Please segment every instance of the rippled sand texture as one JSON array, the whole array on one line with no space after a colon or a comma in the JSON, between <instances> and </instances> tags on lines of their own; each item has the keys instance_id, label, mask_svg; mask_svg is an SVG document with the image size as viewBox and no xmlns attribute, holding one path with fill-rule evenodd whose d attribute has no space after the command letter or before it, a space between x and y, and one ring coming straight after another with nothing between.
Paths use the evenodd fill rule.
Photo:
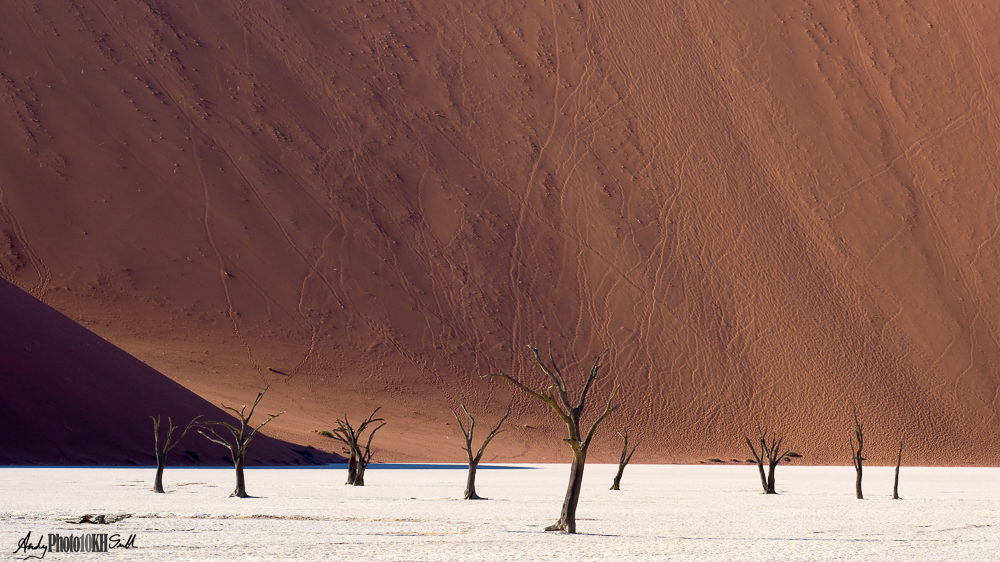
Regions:
<instances>
[{"instance_id":1,"label":"rippled sand texture","mask_svg":"<svg viewBox=\"0 0 1000 562\"><path fill-rule=\"evenodd\" d=\"M758 423L778 428L806 463L846 463L851 408L856 405L870 432L870 462L891 464L900 438L914 464L999 463L996 397L998 245L996 82L1000 64L997 7L963 3L862 1L846 6L783 0L748 2L397 2L86 0L56 5L13 0L0 29L0 273L12 282L212 402L242 403L270 383L273 409L289 411L269 427L281 439L335 449L314 433L344 413L359 418L381 404L389 423L380 435L383 459L461 460L450 411L462 399L490 420L500 415L511 389L478 377L498 368L542 384L524 346L551 343L575 378L605 346L611 349L593 403L621 383L623 406L609 424L631 426L644 461L744 457L739 435ZM494 441L489 459L566 461L562 431L541 406L518 396L511 431ZM618 451L610 425L596 441L591 458L613 461Z\"/></svg>"}]
</instances>

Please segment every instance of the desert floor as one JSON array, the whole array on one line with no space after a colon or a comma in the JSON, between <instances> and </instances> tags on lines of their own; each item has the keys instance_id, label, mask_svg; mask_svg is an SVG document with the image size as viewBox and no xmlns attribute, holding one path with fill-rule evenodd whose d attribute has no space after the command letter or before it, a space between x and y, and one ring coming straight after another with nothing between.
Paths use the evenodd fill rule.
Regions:
<instances>
[{"instance_id":1,"label":"desert floor","mask_svg":"<svg viewBox=\"0 0 1000 562\"><path fill-rule=\"evenodd\" d=\"M588 465L578 516L578 535L542 532L558 516L568 473L568 465L491 465L480 468L476 488L488 501L461 501L467 469L458 465L372 465L364 488L343 486L346 470L340 465L328 468L247 469L247 485L253 499L227 498L233 484L232 469L166 469L166 494L151 493L153 468L0 468L0 543L11 560L25 557L14 549L30 531L33 542L49 534L118 533L123 541L134 533L134 548L91 554L46 553L46 560L328 560L597 560L620 559L722 560L994 560L1000 539L1000 468L902 468L899 501L891 500L892 468L866 468L864 501L855 500L852 467L778 467L776 496L761 495L755 466L714 466L635 465L627 467L620 492L608 491L616 465ZM133 516L113 525L78 525L63 520L83 514L123 514Z\"/></svg>"}]
</instances>

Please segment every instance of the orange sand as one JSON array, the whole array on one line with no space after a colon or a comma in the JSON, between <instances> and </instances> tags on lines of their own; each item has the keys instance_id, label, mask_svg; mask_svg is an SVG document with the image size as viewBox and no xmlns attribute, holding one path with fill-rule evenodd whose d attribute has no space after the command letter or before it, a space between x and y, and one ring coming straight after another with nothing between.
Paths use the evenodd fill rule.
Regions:
<instances>
[{"instance_id":1,"label":"orange sand","mask_svg":"<svg viewBox=\"0 0 1000 562\"><path fill-rule=\"evenodd\" d=\"M5 278L212 403L241 403L270 383L271 408L287 410L268 433L289 442L339 450L314 433L345 413L357 420L379 405L389 422L376 440L378 461L462 461L460 438L448 408L463 399L486 426L500 415L513 389L479 377L498 368L542 385L524 346L551 343L576 381L601 349L611 348L592 405L622 384L622 406L596 440L591 460L617 461L617 428L626 425L643 442L634 463L746 458L740 435L758 423L779 429L804 463L847 463L852 407L857 406L869 432L869 462L888 464L902 438L907 464L998 464L998 306L992 303L999 279L996 84L1000 71L997 7L920 1L899 4L863 0L845 8L786 0L733 3L581 1L399 2L84 0L59 6L14 0L0 27L0 272ZM491 444L490 461L567 461L562 431L542 406L518 394L511 429ZM18 373L2 368L5 390L26 371L55 384L44 363L25 363ZM90 452L98 462L125 455L109 443ZM83 430L104 413L94 408L89 419L53 419ZM154 397L139 397L136 414L156 410ZM55 425L34 428L45 439Z\"/></svg>"}]
</instances>

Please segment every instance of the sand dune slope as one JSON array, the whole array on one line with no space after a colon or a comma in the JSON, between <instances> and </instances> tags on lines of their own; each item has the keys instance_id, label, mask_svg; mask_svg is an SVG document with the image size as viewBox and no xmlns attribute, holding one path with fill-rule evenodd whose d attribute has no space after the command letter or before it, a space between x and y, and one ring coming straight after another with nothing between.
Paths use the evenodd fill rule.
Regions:
<instances>
[{"instance_id":1,"label":"sand dune slope","mask_svg":"<svg viewBox=\"0 0 1000 562\"><path fill-rule=\"evenodd\" d=\"M579 378L602 348L611 348L592 404L621 384L622 406L595 444L594 459L617 459L615 428L627 425L642 438L643 462L746 457L739 436L759 423L780 430L806 463L845 463L853 407L868 424L871 462L889 463L901 438L912 464L997 463L997 334L998 234L996 80L1000 71L997 9L988 5L862 1L845 7L787 1L628 3L602 1L398 2L84 0L54 5L15 0L0 30L0 266L4 277L212 402L243 400L249 389L271 383L277 407L290 411L273 428L279 438L334 450L314 433L345 413L356 419L381 405L389 423L380 434L383 458L396 460L462 460L450 411L463 398L488 423L500 414L512 389L479 376L500 369L544 385L524 346L551 343L570 374ZM495 460L566 460L561 431L542 407L518 395L512 429L492 445Z\"/></svg>"},{"instance_id":2,"label":"sand dune slope","mask_svg":"<svg viewBox=\"0 0 1000 562\"><path fill-rule=\"evenodd\" d=\"M176 440L190 419L200 415L202 420L238 423L233 417L7 282L0 279L0 358L0 376L5 390L0 395L0 408L6 415L5 429L0 436L0 464L135 464L146 465L155 464L151 415L161 418L161 436L165 436L169 416L181 429L173 436ZM248 464L300 464L336 460L260 434L248 449ZM191 431L167 456L168 465L229 464L226 450ZM268 411L265 396L253 421L263 421Z\"/></svg>"}]
</instances>

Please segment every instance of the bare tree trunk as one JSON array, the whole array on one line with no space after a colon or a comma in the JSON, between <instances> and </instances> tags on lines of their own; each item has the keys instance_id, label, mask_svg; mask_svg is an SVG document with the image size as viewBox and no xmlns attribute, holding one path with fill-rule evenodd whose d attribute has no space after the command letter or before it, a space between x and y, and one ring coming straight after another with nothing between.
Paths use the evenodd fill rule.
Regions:
<instances>
[{"instance_id":1,"label":"bare tree trunk","mask_svg":"<svg viewBox=\"0 0 1000 562\"><path fill-rule=\"evenodd\" d=\"M348 475L347 482L345 482L345 485L354 485L356 480L358 476L358 465L357 454L356 450L351 450L349 457L348 470Z\"/></svg>"},{"instance_id":2,"label":"bare tree trunk","mask_svg":"<svg viewBox=\"0 0 1000 562\"><path fill-rule=\"evenodd\" d=\"M581 490L586 459L586 450L574 449L569 482L561 513L560 519L554 524L546 527L545 531L563 531L567 533L575 533L575 517Z\"/></svg>"},{"instance_id":3,"label":"bare tree trunk","mask_svg":"<svg viewBox=\"0 0 1000 562\"><path fill-rule=\"evenodd\" d=\"M857 499L863 499L862 484L862 468L860 462L858 463L856 474L856 495Z\"/></svg>"},{"instance_id":4,"label":"bare tree trunk","mask_svg":"<svg viewBox=\"0 0 1000 562\"><path fill-rule=\"evenodd\" d=\"M160 417L150 417L153 422L154 436L154 450L157 463L157 470L154 482L154 493L164 493L162 482L162 476L165 468L165 464L168 453L184 438L190 429L199 427L198 420L201 416L199 415L192 419L181 434L179 438L173 440L173 434L177 427L173 425L172 419L168 417L168 426L165 437L161 439L159 430L160 424Z\"/></svg>"},{"instance_id":5,"label":"bare tree trunk","mask_svg":"<svg viewBox=\"0 0 1000 562\"><path fill-rule=\"evenodd\" d=\"M620 490L620 481L623 475L624 470L639 444L640 443L635 444L630 453L628 450L628 431L626 427L623 431L616 432L623 438L624 442L617 473L614 479L611 490Z\"/></svg>"},{"instance_id":6,"label":"bare tree trunk","mask_svg":"<svg viewBox=\"0 0 1000 562\"><path fill-rule=\"evenodd\" d=\"M773 491L769 492L769 490L773 490L773 484L769 489L768 483L763 464L763 458L757 458L757 464L761 481L763 491L766 493L773 493Z\"/></svg>"},{"instance_id":7,"label":"bare tree trunk","mask_svg":"<svg viewBox=\"0 0 1000 562\"><path fill-rule=\"evenodd\" d=\"M501 426L511 413L513 401L512 397L505 414L499 421L496 427L489 433L476 454L473 453L472 442L475 426L475 420L465 407L464 400L461 404L461 408L467 417L469 422L468 430L455 410L450 408L463 434L466 443L463 449L467 452L468 458L469 470L466 489L464 493L464 499L484 499L477 495L475 488L475 478L478 465L482 458L486 448L495 436L502 432Z\"/></svg>"},{"instance_id":8,"label":"bare tree trunk","mask_svg":"<svg viewBox=\"0 0 1000 562\"><path fill-rule=\"evenodd\" d=\"M776 494L775 487L775 469L778 463L789 455L790 451L786 450L785 452L779 454L783 438L773 435L769 444L766 438L767 432L762 431L758 425L759 442L761 448L759 452L754 444L745 433L744 438L753 455L757 463L763 489L765 494ZM764 471L763 464L766 459L768 466L768 471L766 477Z\"/></svg>"},{"instance_id":9,"label":"bare tree trunk","mask_svg":"<svg viewBox=\"0 0 1000 562\"><path fill-rule=\"evenodd\" d=\"M231 423L218 421L201 423L201 426L209 432L198 430L206 439L223 446L229 450L234 463L236 475L236 487L230 497L249 498L245 488L244 463L248 445L262 427L283 413L275 414L268 414L268 419L260 423L255 428L250 429L249 423L258 404L269 387L265 387L264 391L259 392L248 414L246 411L247 406L243 405L240 410L223 405L223 409L230 411L237 415L240 421L239 427ZM219 434L215 427L222 427L231 434L227 437Z\"/></svg>"},{"instance_id":10,"label":"bare tree trunk","mask_svg":"<svg viewBox=\"0 0 1000 562\"><path fill-rule=\"evenodd\" d=\"M465 490L463 499L482 499L476 494L475 484L476 472L478 467L478 463L470 463L469 468L467 481L467 485Z\"/></svg>"},{"instance_id":11,"label":"bare tree trunk","mask_svg":"<svg viewBox=\"0 0 1000 562\"><path fill-rule=\"evenodd\" d=\"M567 427L568 437L565 441L570 447L573 453L570 479L560 518L558 522L546 528L546 531L561 531L575 534L575 516L581 488L587 451L598 425L619 407L613 403L619 389L617 384L608 399L603 411L591 424L585 435L581 433L580 419L585 408L586 397L601 367L600 360L607 351L603 351L596 359L575 404L571 401L565 379L554 358L550 343L549 350L549 361L551 368L545 365L536 348L529 346L536 362L552 384L540 392L536 392L511 376L503 373L486 375L502 377L530 395L548 405Z\"/></svg>"},{"instance_id":12,"label":"bare tree trunk","mask_svg":"<svg viewBox=\"0 0 1000 562\"><path fill-rule=\"evenodd\" d=\"M345 444L349 449L348 478L345 485L364 486L364 473L371 458L370 443L376 431L385 425L383 418L373 418L380 409L380 406L373 411L371 415L360 424L356 430L351 426L346 414L343 420L339 419L336 420L338 427L331 432L334 438ZM359 443L363 433L369 425L378 422L384 422L369 433L368 440L363 451Z\"/></svg>"},{"instance_id":13,"label":"bare tree trunk","mask_svg":"<svg viewBox=\"0 0 1000 562\"><path fill-rule=\"evenodd\" d=\"M370 446L373 437L377 430L384 426L385 422L372 430L369 434L368 439L363 452L360 452L358 460L357 473L354 484L356 486L365 486L364 477L367 467L370 463L372 458L373 452Z\"/></svg>"},{"instance_id":14,"label":"bare tree trunk","mask_svg":"<svg viewBox=\"0 0 1000 562\"><path fill-rule=\"evenodd\" d=\"M892 499L900 499L898 493L898 487L899 475L901 460L901 455L903 447L903 443L901 441L897 458L897 463L895 469L895 474L893 490L893 495Z\"/></svg>"},{"instance_id":15,"label":"bare tree trunk","mask_svg":"<svg viewBox=\"0 0 1000 562\"><path fill-rule=\"evenodd\" d=\"M622 477L625 466L620 464L617 472L615 478L614 476L613 484L610 490L620 490L620 481Z\"/></svg>"},{"instance_id":16,"label":"bare tree trunk","mask_svg":"<svg viewBox=\"0 0 1000 562\"><path fill-rule=\"evenodd\" d=\"M368 468L368 463L371 459L371 452L366 453L362 453L358 461L358 472L354 476L354 486L365 486L365 472ZM368 439L369 445L372 439ZM375 434L374 430L371 434Z\"/></svg>"},{"instance_id":17,"label":"bare tree trunk","mask_svg":"<svg viewBox=\"0 0 1000 562\"><path fill-rule=\"evenodd\" d=\"M163 487L162 480L163 474L165 467L165 460L158 455L157 460L157 468L154 483L154 493L165 493Z\"/></svg>"},{"instance_id":18,"label":"bare tree trunk","mask_svg":"<svg viewBox=\"0 0 1000 562\"><path fill-rule=\"evenodd\" d=\"M236 488L230 497L246 498L250 496L246 492L245 486L244 469L244 455L238 455L238 459L235 461L236 483Z\"/></svg>"},{"instance_id":19,"label":"bare tree trunk","mask_svg":"<svg viewBox=\"0 0 1000 562\"><path fill-rule=\"evenodd\" d=\"M855 421L854 435L849 439L850 443L852 455L852 461L856 471L856 495L857 499L863 499L862 486L863 461L862 452L864 440L863 437L863 428L858 419L856 407L854 413L854 423Z\"/></svg>"}]
</instances>

